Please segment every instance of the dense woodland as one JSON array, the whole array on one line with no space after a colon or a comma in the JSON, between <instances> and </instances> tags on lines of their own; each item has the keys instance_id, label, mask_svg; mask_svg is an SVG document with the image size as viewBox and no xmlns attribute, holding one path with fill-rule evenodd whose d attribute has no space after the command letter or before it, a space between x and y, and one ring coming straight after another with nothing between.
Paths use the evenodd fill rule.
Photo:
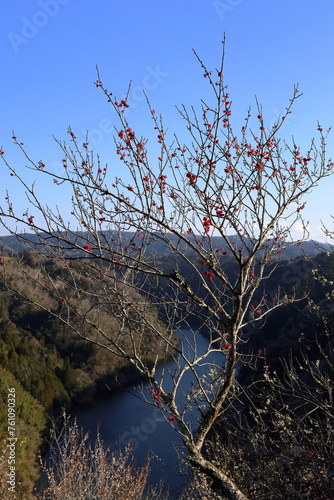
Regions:
<instances>
[{"instance_id":1,"label":"dense woodland","mask_svg":"<svg viewBox=\"0 0 334 500\"><path fill-rule=\"evenodd\" d=\"M0 395L1 399L0 422L0 439L3 443L7 436L7 387L15 387L17 398L17 430L22 439L19 450L20 459L17 463L19 494L30 490L38 475L38 453L46 451L51 417L57 418L63 408L70 408L74 406L92 404L96 397L108 391L122 387L139 379L138 375L128 363L94 344L85 342L67 328L53 315L34 304L36 302L57 313L64 305L65 299L56 300L47 294L41 283L32 283L24 272L32 272L42 264L48 271L50 278L60 289L63 285L62 275L68 273L68 269L42 256L38 257L28 252L17 254L3 252L0 259L1 271L9 276L9 283L17 289L19 293L13 293L2 283L0 297ZM117 302L111 311L99 311L100 318L107 323L111 335L118 336L118 325L115 318L117 307ZM144 336L146 344L142 346L148 366L156 348L156 343L151 331L147 331ZM164 328L156 310L151 309L149 313L154 324ZM85 282L84 266L79 268L80 279ZM126 345L130 344L130 339L123 335L122 342ZM66 287L62 292L62 296L66 296Z\"/></svg>"},{"instance_id":2,"label":"dense woodland","mask_svg":"<svg viewBox=\"0 0 334 500\"><path fill-rule=\"evenodd\" d=\"M0 395L2 402L0 406L0 440L6 439L6 407L7 387L15 387L19 403L17 407L17 421L18 433L21 437L17 467L21 494L29 494L38 476L38 450L45 451L51 415L57 415L63 406L89 404L107 388L116 388L118 383L135 382L136 373L125 363L105 350L79 339L55 317L35 306L32 302L41 303L56 311L65 305L45 293L40 284L28 282L23 269L38 269L37 258L42 260L50 278L62 286L62 274L68 271L45 257L26 252L17 253L6 251L1 255L1 269L20 292L15 294L2 285L0 297ZM295 293L304 299L291 305L288 300L285 307L272 312L263 324L247 330L244 335L243 351L265 353L265 365L268 372L284 378L282 359L298 361L298 377L308 377L303 366L303 356L307 355L312 362L322 364L321 357L329 356L333 346L332 280L334 275L334 254L323 252L316 255L300 255L294 258L284 255L271 276L256 293L266 295L268 302L276 299L272 295L280 284L283 298ZM239 385L250 385L250 381L256 381L257 373L263 373L264 356L259 356L259 361L244 367L239 374ZM117 323L114 319L117 307L115 303L115 311L102 311L110 328L117 336ZM165 252L162 257L167 271L173 268L174 257ZM147 331L147 363L150 364L150 352L155 340ZM234 275L233 262L226 260L225 267L227 274ZM157 309L151 309L154 322L163 324ZM183 274L194 288L191 270L183 269ZM84 267L79 270L84 281ZM157 286L164 286L162 280Z\"/></svg>"}]
</instances>

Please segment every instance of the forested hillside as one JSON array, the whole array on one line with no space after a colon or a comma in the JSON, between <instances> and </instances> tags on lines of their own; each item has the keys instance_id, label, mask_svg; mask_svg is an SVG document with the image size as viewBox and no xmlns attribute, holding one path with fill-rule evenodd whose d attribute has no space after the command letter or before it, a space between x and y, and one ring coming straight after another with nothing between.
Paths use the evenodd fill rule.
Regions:
<instances>
[{"instance_id":1,"label":"forested hillside","mask_svg":"<svg viewBox=\"0 0 334 500\"><path fill-rule=\"evenodd\" d=\"M115 380L116 372L121 382L130 381L135 375L125 361L118 358L106 350L79 338L57 318L47 311L58 311L66 305L66 301L76 299L64 286L63 274L71 271L45 258L27 252L14 257L4 254L1 258L1 271L7 275L7 280L19 293L10 292L3 284L0 297L0 381L1 412L0 423L0 440L6 439L6 424L5 405L8 387L15 387L19 404L17 410L17 431L22 438L19 449L18 477L21 482L21 491L30 491L37 474L37 453L43 446L49 416L57 413L62 406L72 403L83 404L90 402L102 391L118 385ZM306 256L280 262L273 270L267 280L263 281L256 293L255 300L262 296L272 303L276 300L277 286L281 289L280 300L287 301L285 306L273 311L263 324L247 330L243 338L249 340L244 347L244 352L265 352L272 370L279 370L281 365L280 357L297 356L304 352L317 357L320 351L316 349L317 344L324 345L327 353L331 344L328 340L333 328L333 313L331 304L332 280L334 273L334 255L323 253L311 258ZM108 322L110 331L117 335L117 303L114 310L100 310L101 321ZM41 266L47 269L49 276L58 295L46 293L47 288L43 288L43 280L36 279ZM166 272L171 272L176 262L172 254L166 254L162 257ZM244 368L239 375L241 384L254 376L254 370ZM181 269L189 284L196 290L196 276L191 275L191 270ZM236 271L231 261L226 258L225 271L232 278ZM154 345L154 339L147 331L147 363L150 364L150 343ZM81 283L85 281L84 263L76 272L80 274ZM290 305L288 298L292 295L302 298L299 302ZM157 310L151 310L153 320L159 324ZM35 283L28 278L26 273L37 273ZM91 299L94 304L94 290L91 290ZM44 310L33 303L43 304ZM197 291L204 296L205 290ZM87 279L87 286L93 282ZM162 279L158 286L164 286ZM101 279L96 279L99 286ZM322 275L321 280L315 278Z\"/></svg>"},{"instance_id":2,"label":"forested hillside","mask_svg":"<svg viewBox=\"0 0 334 500\"><path fill-rule=\"evenodd\" d=\"M62 283L62 273L68 272L68 268L62 268L42 257L37 258L28 252L14 257L3 254L0 259L1 271L6 274L8 281L19 293L13 293L1 284L0 303L0 395L1 400L0 429L0 442L8 437L6 416L8 388L15 387L17 404L16 408L17 416L16 429L21 441L18 447L17 477L21 484L21 493L30 489L37 476L37 466L38 450L45 448L43 441L48 434L49 417L57 415L63 406L89 404L102 392L136 380L138 376L127 362L95 344L83 341L51 313L65 307L65 301L69 300L70 292ZM37 273L41 265L48 268L49 275L60 298L50 295L41 281L31 281L25 273ZM100 320L107 324L110 335L118 336L117 310L118 306L115 302L113 311L99 310ZM146 332L146 358L148 365L156 353L156 344L151 332ZM150 312L154 324L163 326L153 308ZM123 342L129 343L131 339L124 336ZM33 303L42 304L44 310ZM84 273L81 267L77 274ZM84 274L80 278L84 283Z\"/></svg>"}]
</instances>

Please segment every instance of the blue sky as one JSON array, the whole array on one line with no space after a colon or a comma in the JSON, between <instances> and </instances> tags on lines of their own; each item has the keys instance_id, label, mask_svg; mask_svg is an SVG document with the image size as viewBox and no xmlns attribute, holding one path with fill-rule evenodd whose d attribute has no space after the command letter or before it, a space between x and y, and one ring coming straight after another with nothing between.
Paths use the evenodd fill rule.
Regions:
<instances>
[{"instance_id":1,"label":"blue sky","mask_svg":"<svg viewBox=\"0 0 334 500\"><path fill-rule=\"evenodd\" d=\"M334 31L332 27L334 16L334 2L330 0L313 1L261 0L171 0L165 2L130 0L122 3L105 0L94 2L75 0L18 0L1 4L0 44L1 50L0 143L9 162L32 182L36 174L29 170L24 174L26 162L11 141L12 129L35 161L42 160L55 172L59 171L62 155L52 137L67 141L69 125L84 142L86 132L103 161L113 165L113 115L101 91L94 86L97 64L106 88L121 97L132 80L130 122L145 136L147 124L147 108L143 100L142 89L146 91L154 109L162 113L169 129L181 133L182 127L174 105L198 103L207 91L201 70L192 52L193 47L211 70L219 65L223 32L227 36L225 76L233 103L233 112L240 128L248 106L255 104L255 94L263 107L264 118L269 125L283 112L292 94L294 84L298 83L302 94L282 132L287 139L293 135L297 143L306 149L312 137L317 135L317 121L325 129L334 124L334 67L333 63ZM333 191L334 179L328 178L308 197L304 215L310 221L311 237L321 240L320 219L333 228L330 214L334 214ZM27 205L16 191L13 178L2 168L0 189L1 203L7 187L21 210ZM40 190L43 201L56 202L66 206L65 201L57 199L60 191L44 183L44 178L37 177L36 189ZM330 138L327 155L334 156L334 140ZM119 166L114 165L115 175L119 175Z\"/></svg>"}]
</instances>

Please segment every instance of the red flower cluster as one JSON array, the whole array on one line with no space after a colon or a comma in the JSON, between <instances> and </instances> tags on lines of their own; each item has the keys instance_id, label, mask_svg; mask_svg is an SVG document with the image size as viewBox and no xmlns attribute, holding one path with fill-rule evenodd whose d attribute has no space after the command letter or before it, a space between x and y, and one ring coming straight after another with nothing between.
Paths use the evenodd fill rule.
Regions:
<instances>
[{"instance_id":1,"label":"red flower cluster","mask_svg":"<svg viewBox=\"0 0 334 500\"><path fill-rule=\"evenodd\" d=\"M123 98L119 103L116 99L114 102L114 105L120 108L125 107L123 108L128 108L129 106L125 100Z\"/></svg>"},{"instance_id":2,"label":"red flower cluster","mask_svg":"<svg viewBox=\"0 0 334 500\"><path fill-rule=\"evenodd\" d=\"M133 140L135 139L135 135L134 131L130 128L128 128L127 131L127 133L129 140Z\"/></svg>"},{"instance_id":3,"label":"red flower cluster","mask_svg":"<svg viewBox=\"0 0 334 500\"><path fill-rule=\"evenodd\" d=\"M128 146L130 145L130 141L133 141L135 138L135 134L133 130L130 127L126 129L126 135L127 137L124 142ZM118 134L119 139L123 139L125 137L125 133L122 129Z\"/></svg>"},{"instance_id":4,"label":"red flower cluster","mask_svg":"<svg viewBox=\"0 0 334 500\"><path fill-rule=\"evenodd\" d=\"M159 390L155 391L154 390L150 391L150 395L151 394L156 406L161 407L162 405L162 401L160 399L161 394L162 396L162 392L159 388Z\"/></svg>"},{"instance_id":5,"label":"red flower cluster","mask_svg":"<svg viewBox=\"0 0 334 500\"><path fill-rule=\"evenodd\" d=\"M85 244L83 248L88 252L92 252L92 249L89 244Z\"/></svg>"},{"instance_id":6,"label":"red flower cluster","mask_svg":"<svg viewBox=\"0 0 334 500\"><path fill-rule=\"evenodd\" d=\"M189 184L191 185L195 185L197 176L191 173L192 172L187 172L186 176L189 180Z\"/></svg>"},{"instance_id":7,"label":"red flower cluster","mask_svg":"<svg viewBox=\"0 0 334 500\"><path fill-rule=\"evenodd\" d=\"M209 271L205 271L204 274L205 277L208 277L210 282L212 282L212 278L214 277L214 273L213 273Z\"/></svg>"},{"instance_id":8,"label":"red flower cluster","mask_svg":"<svg viewBox=\"0 0 334 500\"><path fill-rule=\"evenodd\" d=\"M210 229L211 223L210 219L206 217L203 217L203 224L205 232L205 233L209 233Z\"/></svg>"}]
</instances>

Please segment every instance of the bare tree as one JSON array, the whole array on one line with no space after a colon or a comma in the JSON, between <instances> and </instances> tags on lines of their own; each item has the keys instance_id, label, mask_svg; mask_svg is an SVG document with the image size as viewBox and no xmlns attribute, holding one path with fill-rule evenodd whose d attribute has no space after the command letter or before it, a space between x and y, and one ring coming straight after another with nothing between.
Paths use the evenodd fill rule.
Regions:
<instances>
[{"instance_id":1,"label":"bare tree","mask_svg":"<svg viewBox=\"0 0 334 500\"><path fill-rule=\"evenodd\" d=\"M245 341L251 343L251 331L261 326L271 311L297 299L294 295L287 296L281 287L270 298L266 294L265 283L273 271L281 253L291 241L291 231L298 222L304 229L303 239L307 238L307 228L302 216L307 194L322 180L333 173L334 164L326 158L326 134L318 124L319 145L313 140L304 154L292 138L291 146L278 138L279 131L299 95L297 86L284 113L270 130L265 127L260 104L256 104L255 116L248 110L243 126L235 133L231 124L232 103L223 79L224 52L221 67L211 73L197 56L212 95L210 102L201 101L198 107L178 109L189 138L173 136L164 126L161 116L147 103L155 137L153 144L133 130L127 118L128 99L119 100L106 89L99 76L95 83L104 93L117 118L114 143L124 176L119 178L117 166L110 171L90 149L88 142L79 144L74 132L69 128L70 145L57 141L62 152L64 174L55 174L47 168L47 162L33 160L13 134L13 139L27 159L29 168L58 185L60 192L66 185L72 189L72 213L63 214L61 208L44 205L35 188L1 155L14 181L25 190L30 207L22 217L16 213L14 200L7 194L6 205L1 208L2 223L14 234L12 222L25 225L28 232L35 232L34 238L24 233L17 235L35 250L63 263L63 269L56 279L49 276L46 265L30 273L32 279L41 283L61 306L56 309L41 305L81 337L104 348L134 365L150 386L152 399L147 403L160 407L165 418L181 435L192 466L207 477L219 494L231 499L246 499L237 477L227 468L219 467L204 454L204 447L216 422L226 419L237 390L235 379L237 363L249 362L250 357L243 354ZM101 320L103 310L114 308L119 326L117 335L111 334L106 323ZM175 370L156 378L158 362L171 354L175 359ZM198 352L197 336L200 329L209 336L206 352ZM152 306L158 308L166 327L157 326L151 319ZM188 392L181 382L191 373ZM173 334L179 332L179 343L176 347ZM147 337L156 339L156 347L152 347Z\"/></svg>"}]
</instances>

